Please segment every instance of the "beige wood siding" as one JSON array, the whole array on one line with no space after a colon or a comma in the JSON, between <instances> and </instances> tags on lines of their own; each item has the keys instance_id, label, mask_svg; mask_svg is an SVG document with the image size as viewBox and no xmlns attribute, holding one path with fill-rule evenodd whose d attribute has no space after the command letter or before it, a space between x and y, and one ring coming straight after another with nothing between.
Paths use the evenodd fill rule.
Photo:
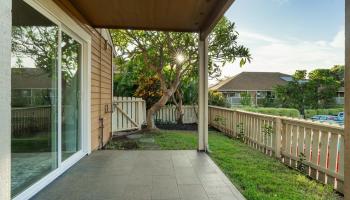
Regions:
<instances>
[{"instance_id":1,"label":"beige wood siding","mask_svg":"<svg viewBox=\"0 0 350 200\"><path fill-rule=\"evenodd\" d=\"M102 37L100 29L95 29L90 26L89 23L69 2L60 0L54 0L57 5L59 6L87 31L91 36L91 147L93 151L101 147L101 140L103 137L103 146L107 143L110 138L112 130L112 113L105 113L105 106L112 106L112 76L113 72L112 63L112 46ZM100 118L103 118L103 128L101 127Z\"/></svg>"},{"instance_id":2,"label":"beige wood siding","mask_svg":"<svg viewBox=\"0 0 350 200\"><path fill-rule=\"evenodd\" d=\"M93 150L99 147L99 142L102 135L103 139L103 144L106 144L110 137L112 128L111 123L111 113L105 113L105 105L111 105L112 101L112 47L108 45L106 40L102 38L99 32L94 31L92 35L92 47L91 56L92 60L91 65L91 118L91 144ZM102 129L100 126L100 117L103 117L103 135L100 134L102 133Z\"/></svg>"}]
</instances>

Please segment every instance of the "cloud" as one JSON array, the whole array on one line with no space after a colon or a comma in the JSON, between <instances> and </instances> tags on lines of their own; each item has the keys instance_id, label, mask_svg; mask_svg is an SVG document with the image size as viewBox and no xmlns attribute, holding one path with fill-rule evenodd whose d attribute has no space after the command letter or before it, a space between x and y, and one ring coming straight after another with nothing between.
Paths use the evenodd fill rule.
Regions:
<instances>
[{"instance_id":1,"label":"cloud","mask_svg":"<svg viewBox=\"0 0 350 200\"><path fill-rule=\"evenodd\" d=\"M239 37L241 41L247 41L252 40L256 41L273 42L273 43L277 42L281 42L282 41L276 38L265 35L260 34L252 32L246 31L240 31L239 34L240 34Z\"/></svg>"},{"instance_id":2,"label":"cloud","mask_svg":"<svg viewBox=\"0 0 350 200\"><path fill-rule=\"evenodd\" d=\"M343 48L344 50L345 46L345 29L346 28L342 27L342 30L338 32L331 43L330 43L332 47L339 48Z\"/></svg>"},{"instance_id":3,"label":"cloud","mask_svg":"<svg viewBox=\"0 0 350 200\"><path fill-rule=\"evenodd\" d=\"M338 33L331 40L309 41L301 40L297 38L290 39L292 38L285 39L272 37L254 32L246 31L240 31L239 42L243 44L249 48L253 58L252 62L247 64L241 68L239 67L239 63L237 62L225 65L223 69L223 74L221 78L223 78L237 74L243 71L254 71L277 72L292 74L299 69L305 69L309 71L318 68L323 68L330 67L336 64L344 64L344 45L345 41L344 30L343 26ZM210 83L214 83L216 81L211 79Z\"/></svg>"}]
</instances>

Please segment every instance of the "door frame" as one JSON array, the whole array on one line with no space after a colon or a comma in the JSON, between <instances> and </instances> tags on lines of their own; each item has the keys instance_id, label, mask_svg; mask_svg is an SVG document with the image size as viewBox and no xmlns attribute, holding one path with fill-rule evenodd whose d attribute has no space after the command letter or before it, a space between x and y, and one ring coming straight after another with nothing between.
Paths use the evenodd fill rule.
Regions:
<instances>
[{"instance_id":1,"label":"door frame","mask_svg":"<svg viewBox=\"0 0 350 200\"><path fill-rule=\"evenodd\" d=\"M48 174L12 199L17 200L28 199L32 197L66 171L86 155L91 153L91 38L90 34L86 31L66 13L52 1L42 0L23 0L29 5L46 17L59 26L59 47L61 41L61 32L63 31L82 44L81 67L81 106L81 113L80 111L81 123L80 131L81 139L81 150L72 155L65 161L61 162L61 132L62 134L61 125L61 83L58 84L58 116L57 155L58 164L57 168ZM58 57L58 72L59 80L61 80L60 76L61 64L61 49L59 48Z\"/></svg>"},{"instance_id":2,"label":"door frame","mask_svg":"<svg viewBox=\"0 0 350 200\"><path fill-rule=\"evenodd\" d=\"M84 67L85 66L84 57L85 41L81 38L69 28L63 24L61 24L60 32L60 36L62 39L62 33L64 33L76 41L81 45L81 55L79 59L81 64L81 68L79 72L80 73L79 88L81 95L79 101L80 101L79 120L80 121L79 128L79 141L82 148L71 156L66 159L67 160L62 161L62 105L63 107L62 100L62 66L60 62L58 69L58 74L60 82L58 84L59 104L58 109L59 107L58 125L59 123L58 129L59 127L58 136L58 166L65 165L65 163L69 163L72 156L76 154L82 154L80 153L88 154L88 151L86 151L86 146L84 147L84 133L83 129L84 127L83 123L83 119L85 111L83 109L84 105L84 101L83 97L86 91L84 91L85 83L83 79L85 70ZM59 59L61 62L62 51L59 55ZM59 47L61 42L59 38Z\"/></svg>"}]
</instances>

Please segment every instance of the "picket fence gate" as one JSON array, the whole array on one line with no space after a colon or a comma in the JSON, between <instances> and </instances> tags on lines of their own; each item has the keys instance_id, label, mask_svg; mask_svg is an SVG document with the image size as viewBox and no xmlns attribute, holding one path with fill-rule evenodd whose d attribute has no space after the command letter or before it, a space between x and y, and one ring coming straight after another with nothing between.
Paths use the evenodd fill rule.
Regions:
<instances>
[{"instance_id":1,"label":"picket fence gate","mask_svg":"<svg viewBox=\"0 0 350 200\"><path fill-rule=\"evenodd\" d=\"M112 120L113 122L112 131L115 132L133 130L141 129L142 125L145 122L146 118L146 105L145 101L141 98L129 97L114 97L113 100L113 107Z\"/></svg>"}]
</instances>

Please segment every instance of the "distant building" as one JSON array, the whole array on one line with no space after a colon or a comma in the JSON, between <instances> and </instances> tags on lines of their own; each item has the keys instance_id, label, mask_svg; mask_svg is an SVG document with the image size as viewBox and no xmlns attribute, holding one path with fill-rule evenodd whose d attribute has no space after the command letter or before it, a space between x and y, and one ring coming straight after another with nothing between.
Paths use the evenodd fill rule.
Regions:
<instances>
[{"instance_id":1,"label":"distant building","mask_svg":"<svg viewBox=\"0 0 350 200\"><path fill-rule=\"evenodd\" d=\"M252 104L256 105L259 99L265 98L268 95L274 96L273 91L276 86L280 85L284 85L288 83L288 82L292 80L292 75L285 74L278 72L243 72L239 74L222 81L211 87L210 86L210 90L215 90L223 93L231 105L239 105L241 100L241 94L248 92L251 97Z\"/></svg>"},{"instance_id":2,"label":"distant building","mask_svg":"<svg viewBox=\"0 0 350 200\"><path fill-rule=\"evenodd\" d=\"M49 105L51 100L54 95L52 89L52 85L57 84L55 80L51 77L49 72L39 68L11 68L12 77L11 81L12 89L11 93L12 99L12 107L20 107L44 105Z\"/></svg>"},{"instance_id":3,"label":"distant building","mask_svg":"<svg viewBox=\"0 0 350 200\"><path fill-rule=\"evenodd\" d=\"M237 75L226 79L214 85L209 88L211 90L215 90L223 93L227 99L231 106L236 105L240 105L242 93L249 93L251 97L252 104L257 105L259 100L264 98L269 95L274 98L274 94L273 91L276 86L280 85L284 85L293 80L293 78L291 75L285 74L278 72L243 72ZM335 98L336 104L340 105L344 105L344 87L340 87ZM308 82L308 80L299 80L300 83Z\"/></svg>"},{"instance_id":4,"label":"distant building","mask_svg":"<svg viewBox=\"0 0 350 200\"><path fill-rule=\"evenodd\" d=\"M337 93L337 96L335 98L336 104L340 105L344 105L344 87L340 87Z\"/></svg>"}]
</instances>

